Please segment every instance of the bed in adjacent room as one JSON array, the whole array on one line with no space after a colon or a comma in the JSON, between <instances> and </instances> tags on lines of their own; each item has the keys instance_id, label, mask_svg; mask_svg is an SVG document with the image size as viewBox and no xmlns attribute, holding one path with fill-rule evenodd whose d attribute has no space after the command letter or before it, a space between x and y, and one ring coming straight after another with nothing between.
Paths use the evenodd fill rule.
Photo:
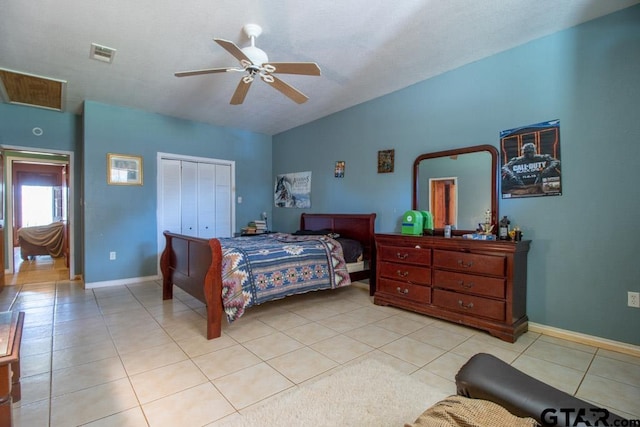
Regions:
<instances>
[{"instance_id":1,"label":"bed in adjacent room","mask_svg":"<svg viewBox=\"0 0 640 427\"><path fill-rule=\"evenodd\" d=\"M220 337L222 317L232 322L239 318L249 307L291 295L346 286L353 281L369 278L372 293L375 285L372 281L375 275L372 271L375 265L374 234L375 214L302 214L298 231L294 233L274 233L249 237L204 239L165 232L166 246L161 257L161 269L163 277L163 300L172 298L174 284L207 305L207 339Z\"/></svg>"}]
</instances>

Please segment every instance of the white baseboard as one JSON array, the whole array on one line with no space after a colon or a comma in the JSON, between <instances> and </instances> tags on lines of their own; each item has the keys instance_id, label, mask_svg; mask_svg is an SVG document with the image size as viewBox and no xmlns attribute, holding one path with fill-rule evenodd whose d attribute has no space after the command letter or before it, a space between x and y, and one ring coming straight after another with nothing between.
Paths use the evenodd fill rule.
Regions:
<instances>
[{"instance_id":1,"label":"white baseboard","mask_svg":"<svg viewBox=\"0 0 640 427\"><path fill-rule=\"evenodd\" d=\"M132 278L122 279L109 281L93 282L85 283L84 285L85 289L92 289L108 287L115 286L127 285L146 282L158 280L160 279L160 276L156 275L155 276L151 276Z\"/></svg>"},{"instance_id":2,"label":"white baseboard","mask_svg":"<svg viewBox=\"0 0 640 427\"><path fill-rule=\"evenodd\" d=\"M601 348L634 356L640 357L640 346L589 335L544 325L532 322L528 322L528 327L529 331L564 339L570 341Z\"/></svg>"}]
</instances>

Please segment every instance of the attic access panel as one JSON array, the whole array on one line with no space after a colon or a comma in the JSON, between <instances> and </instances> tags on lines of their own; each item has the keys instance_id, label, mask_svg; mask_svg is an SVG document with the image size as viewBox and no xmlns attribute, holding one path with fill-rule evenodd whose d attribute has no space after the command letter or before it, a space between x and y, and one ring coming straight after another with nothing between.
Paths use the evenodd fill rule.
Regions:
<instances>
[{"instance_id":1,"label":"attic access panel","mask_svg":"<svg viewBox=\"0 0 640 427\"><path fill-rule=\"evenodd\" d=\"M14 71L0 68L0 89L3 99L8 102L14 104L24 105L62 111L63 105L64 92L66 87L66 81L58 80Z\"/></svg>"}]
</instances>

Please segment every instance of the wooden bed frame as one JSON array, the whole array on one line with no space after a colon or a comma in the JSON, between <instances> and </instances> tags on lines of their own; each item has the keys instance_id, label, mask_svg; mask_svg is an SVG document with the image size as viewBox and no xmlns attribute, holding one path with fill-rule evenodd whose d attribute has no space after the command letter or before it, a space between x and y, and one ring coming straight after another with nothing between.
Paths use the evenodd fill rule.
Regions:
<instances>
[{"instance_id":1,"label":"wooden bed frame","mask_svg":"<svg viewBox=\"0 0 640 427\"><path fill-rule=\"evenodd\" d=\"M205 304L207 308L207 339L220 337L223 316L222 295L222 249L218 239L204 239L172 233L165 231L166 245L160 259L160 267L163 278L163 301L173 298L173 285L177 286ZM376 214L314 214L302 213L300 221L300 230L315 230L328 229L339 234L343 237L360 241L363 245L364 257L368 262L370 269L365 271L351 273L352 280L361 280L368 277L370 281L370 294L375 293L375 253L374 230Z\"/></svg>"}]
</instances>

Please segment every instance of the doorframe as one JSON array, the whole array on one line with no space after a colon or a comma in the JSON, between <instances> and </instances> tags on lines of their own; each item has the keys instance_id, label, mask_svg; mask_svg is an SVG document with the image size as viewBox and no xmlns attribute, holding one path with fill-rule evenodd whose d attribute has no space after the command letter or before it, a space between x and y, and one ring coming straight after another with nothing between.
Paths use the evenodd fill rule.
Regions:
<instances>
[{"instance_id":1,"label":"doorframe","mask_svg":"<svg viewBox=\"0 0 640 427\"><path fill-rule=\"evenodd\" d=\"M439 227L435 224L442 218L435 218L436 213L434 212L438 211L437 207L433 205L434 201L434 187L440 184L438 183L452 181L455 189L455 193L452 199L450 199L447 208L454 211L452 220L451 220L449 225L453 225L457 226L458 220L458 177L442 177L438 178L429 178L429 209L434 215L434 227Z\"/></svg>"},{"instance_id":2,"label":"doorframe","mask_svg":"<svg viewBox=\"0 0 640 427\"><path fill-rule=\"evenodd\" d=\"M68 241L69 251L68 255L69 259L69 279L76 278L75 255L75 228L74 203L74 175L75 171L74 158L74 153L70 151L8 145L0 145L0 149L5 150L49 154L61 156L67 156L68 162L57 160L52 160L48 163L68 164L68 194L67 221ZM5 165L5 190L4 194L6 203L5 232L5 248L7 248L6 242L11 242L10 250L6 251L8 255L8 262L5 271L6 274L14 274L15 272L13 245L13 200L8 189L12 189L13 181L12 173L13 169L12 161L17 160L35 160L30 157L22 157L12 154L7 156L3 156Z\"/></svg>"},{"instance_id":3,"label":"doorframe","mask_svg":"<svg viewBox=\"0 0 640 427\"><path fill-rule=\"evenodd\" d=\"M231 203L231 231L234 232L236 223L236 182L235 161L203 157L184 155L162 152L157 152L156 165L157 174L156 181L157 183L156 188L157 192L156 205L157 248L158 248L157 254L158 258L157 266L158 277L162 277L162 273L160 267L160 259L165 246L165 241L161 224L161 216L162 198L163 190L162 185L163 167L162 160L175 160L214 164L221 164L230 166L231 170L231 189L230 193Z\"/></svg>"}]
</instances>

